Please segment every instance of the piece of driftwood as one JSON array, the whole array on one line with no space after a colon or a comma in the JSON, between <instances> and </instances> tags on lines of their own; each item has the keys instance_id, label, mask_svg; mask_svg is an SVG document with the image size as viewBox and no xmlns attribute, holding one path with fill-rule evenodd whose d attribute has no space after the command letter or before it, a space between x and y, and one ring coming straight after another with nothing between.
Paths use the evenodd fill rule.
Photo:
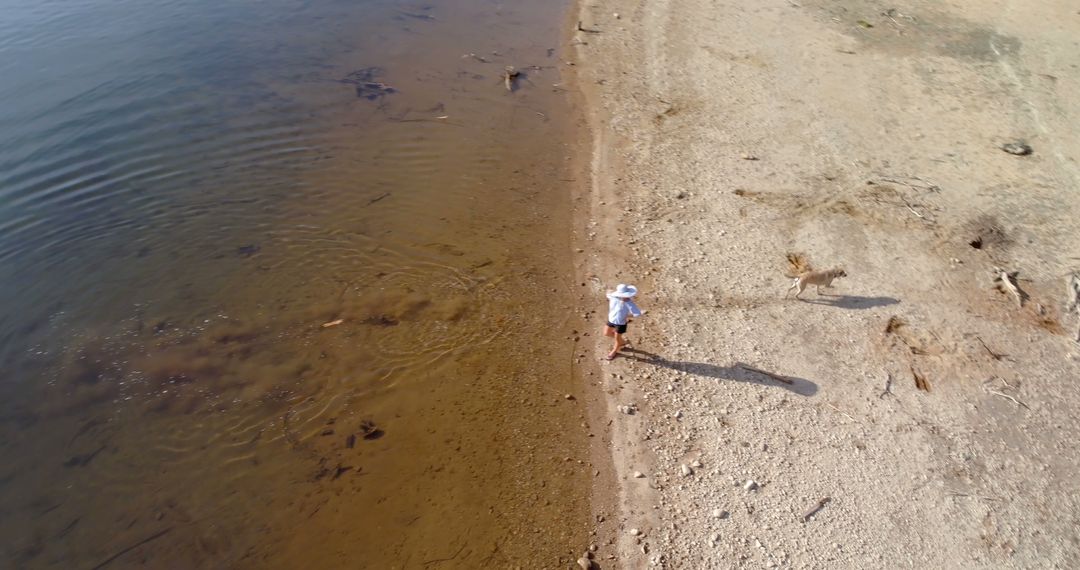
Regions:
<instances>
[{"instance_id":1,"label":"piece of driftwood","mask_svg":"<svg viewBox=\"0 0 1080 570\"><path fill-rule=\"evenodd\" d=\"M470 53L462 55L462 59L470 58L478 61L485 64L491 62L485 58L474 53Z\"/></svg>"},{"instance_id":2,"label":"piece of driftwood","mask_svg":"<svg viewBox=\"0 0 1080 570\"><path fill-rule=\"evenodd\" d=\"M810 518L819 512L827 504L832 501L830 497L824 497L818 501L809 509L803 513L802 518L803 522L808 522Z\"/></svg>"},{"instance_id":3,"label":"piece of driftwood","mask_svg":"<svg viewBox=\"0 0 1080 570\"><path fill-rule=\"evenodd\" d=\"M1017 280L1019 271L1014 271L1010 272L998 267L994 267L994 282L998 284L999 288L1012 294L1017 301L1019 307L1023 307L1023 303L1029 296L1018 287Z\"/></svg>"},{"instance_id":4,"label":"piece of driftwood","mask_svg":"<svg viewBox=\"0 0 1080 570\"><path fill-rule=\"evenodd\" d=\"M398 9L397 12L401 15L406 17L415 19L432 21L437 20L433 15L416 12L410 12L402 9Z\"/></svg>"},{"instance_id":5,"label":"piece of driftwood","mask_svg":"<svg viewBox=\"0 0 1080 570\"><path fill-rule=\"evenodd\" d=\"M583 27L582 21L578 20L577 22L576 31L587 33L598 34L602 31L594 29L590 29Z\"/></svg>"},{"instance_id":6,"label":"piece of driftwood","mask_svg":"<svg viewBox=\"0 0 1080 570\"><path fill-rule=\"evenodd\" d=\"M750 366L749 365L741 363L737 366L749 371L764 375L786 384L790 385L794 384L794 381L788 378Z\"/></svg>"},{"instance_id":7,"label":"piece of driftwood","mask_svg":"<svg viewBox=\"0 0 1080 570\"><path fill-rule=\"evenodd\" d=\"M892 388L893 378L890 372L886 370L886 379L883 391L879 395L879 399L892 393Z\"/></svg>"},{"instance_id":8,"label":"piece of driftwood","mask_svg":"<svg viewBox=\"0 0 1080 570\"><path fill-rule=\"evenodd\" d=\"M840 409L834 405L826 402L826 405L838 413L846 417L850 420L857 423L859 422L853 417Z\"/></svg>"},{"instance_id":9,"label":"piece of driftwood","mask_svg":"<svg viewBox=\"0 0 1080 570\"><path fill-rule=\"evenodd\" d=\"M123 549L92 568L91 570L100 570L125 554L142 546L167 534L172 530L172 526L150 536L138 542Z\"/></svg>"},{"instance_id":10,"label":"piece of driftwood","mask_svg":"<svg viewBox=\"0 0 1080 570\"><path fill-rule=\"evenodd\" d=\"M938 192L942 189L938 185L916 176L879 176L877 181L901 185L908 187L915 190L921 190L933 192Z\"/></svg>"},{"instance_id":11,"label":"piece of driftwood","mask_svg":"<svg viewBox=\"0 0 1080 570\"><path fill-rule=\"evenodd\" d=\"M1072 312L1076 313L1078 319L1076 332L1074 340L1080 343L1080 273L1071 273L1067 280L1067 288L1066 297L1067 301L1066 308L1066 313Z\"/></svg>"},{"instance_id":12,"label":"piece of driftwood","mask_svg":"<svg viewBox=\"0 0 1080 570\"><path fill-rule=\"evenodd\" d=\"M929 392L931 391L931 387L926 377L921 374L912 367L910 369L914 379L915 384L917 389Z\"/></svg>"},{"instance_id":13,"label":"piece of driftwood","mask_svg":"<svg viewBox=\"0 0 1080 570\"><path fill-rule=\"evenodd\" d=\"M988 347L988 345L977 335L976 338L982 346L989 354L993 359L999 361L1004 359L1007 355L1000 353L998 353Z\"/></svg>"},{"instance_id":14,"label":"piece of driftwood","mask_svg":"<svg viewBox=\"0 0 1080 570\"><path fill-rule=\"evenodd\" d=\"M390 196L392 194L389 192L385 192L380 195L373 198L368 201L364 206L370 206Z\"/></svg>"},{"instance_id":15,"label":"piece of driftwood","mask_svg":"<svg viewBox=\"0 0 1080 570\"><path fill-rule=\"evenodd\" d=\"M326 322L321 325L321 328L329 328L337 326L343 323L345 319L337 319L332 321Z\"/></svg>"},{"instance_id":16,"label":"piece of driftwood","mask_svg":"<svg viewBox=\"0 0 1080 570\"><path fill-rule=\"evenodd\" d=\"M502 75L506 89L512 92L514 88L514 83L521 73L512 66L506 66Z\"/></svg>"},{"instance_id":17,"label":"piece of driftwood","mask_svg":"<svg viewBox=\"0 0 1080 570\"><path fill-rule=\"evenodd\" d=\"M1030 407L1025 403L1010 395L998 391L992 390L988 390L988 393L1008 399L1021 406L1025 408L1030 410Z\"/></svg>"}]
</instances>

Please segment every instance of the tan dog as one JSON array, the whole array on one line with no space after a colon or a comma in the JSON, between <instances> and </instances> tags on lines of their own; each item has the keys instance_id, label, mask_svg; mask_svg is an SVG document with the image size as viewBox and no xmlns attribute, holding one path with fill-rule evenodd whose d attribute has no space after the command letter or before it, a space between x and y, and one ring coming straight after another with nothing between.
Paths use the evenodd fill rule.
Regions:
<instances>
[{"instance_id":1,"label":"tan dog","mask_svg":"<svg viewBox=\"0 0 1080 570\"><path fill-rule=\"evenodd\" d=\"M831 288L834 280L838 278L848 276L843 268L836 268L830 270L805 272L796 277L792 285L785 293L785 297L789 294L792 289L799 289L794 297L798 298L808 285L814 284L817 288L817 294L821 294L820 287Z\"/></svg>"}]
</instances>

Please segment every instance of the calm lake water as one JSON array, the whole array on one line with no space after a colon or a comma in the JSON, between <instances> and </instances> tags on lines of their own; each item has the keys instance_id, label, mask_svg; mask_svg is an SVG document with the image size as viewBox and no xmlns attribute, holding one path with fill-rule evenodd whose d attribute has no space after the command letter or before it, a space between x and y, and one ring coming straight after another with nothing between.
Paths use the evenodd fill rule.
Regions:
<instances>
[{"instance_id":1,"label":"calm lake water","mask_svg":"<svg viewBox=\"0 0 1080 570\"><path fill-rule=\"evenodd\" d=\"M573 390L569 289L569 107L557 68L564 3L470 0L411 3L382 1L0 0L0 453L0 530L5 568L540 568L566 566L587 542L589 472L583 410L561 396ZM509 64L521 71L510 92L501 74Z\"/></svg>"}]
</instances>

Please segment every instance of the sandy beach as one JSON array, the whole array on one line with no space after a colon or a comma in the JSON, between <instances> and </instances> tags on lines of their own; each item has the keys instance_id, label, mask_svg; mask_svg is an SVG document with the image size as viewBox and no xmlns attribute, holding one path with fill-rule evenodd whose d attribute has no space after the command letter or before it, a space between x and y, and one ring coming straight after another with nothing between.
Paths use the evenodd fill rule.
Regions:
<instances>
[{"instance_id":1,"label":"sandy beach","mask_svg":"<svg viewBox=\"0 0 1080 570\"><path fill-rule=\"evenodd\" d=\"M594 459L611 465L595 474L593 558L600 568L907 568L1063 568L1080 566L1080 458L1070 450L1080 417L1080 349L1070 276L1080 269L1080 134L1079 16L1075 5L1064 1L933 2L661 0L650 2L581 0L568 63L584 96L591 136L590 193L579 202L577 231L580 311L590 325L580 345L594 351L581 361L595 423L609 426L594 439ZM629 326L634 348L610 363L600 361L610 344L598 335L604 316L603 290L621 282L635 283L646 315ZM793 276L806 268L846 270L830 289L784 298Z\"/></svg>"}]
</instances>

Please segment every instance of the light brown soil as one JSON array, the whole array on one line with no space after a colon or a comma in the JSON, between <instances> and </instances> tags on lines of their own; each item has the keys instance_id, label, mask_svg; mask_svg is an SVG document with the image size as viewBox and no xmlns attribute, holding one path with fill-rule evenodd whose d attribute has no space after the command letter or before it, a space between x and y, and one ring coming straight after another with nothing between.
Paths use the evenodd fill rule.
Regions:
<instances>
[{"instance_id":1,"label":"light brown soil","mask_svg":"<svg viewBox=\"0 0 1080 570\"><path fill-rule=\"evenodd\" d=\"M1080 167L1078 46L1080 15L1069 1L933 2L666 0L652 2L583 0L579 18L587 31L575 33L577 80L589 105L593 142L592 191L580 225L582 307L598 330L604 317L603 287L630 281L641 288L640 305L650 313L629 327L638 350L585 375L607 403L615 481L606 518L596 526L602 568L917 567L947 568L1076 567L1080 562L1079 460L1071 442L1080 420L1075 380L1080 374L1075 315L1065 314L1065 276L1080 267ZM810 287L799 300L787 299L789 254L797 254L818 270L840 265L849 273L825 296ZM994 266L1019 272L1019 287L1030 296L1022 306L992 283ZM1031 156L1009 155L998 147L1016 139L1032 144ZM739 366L740 362L791 379L790 386ZM590 330L597 359L609 348ZM641 411L627 416L615 408L633 402ZM831 499L806 521L802 516L826 498Z\"/></svg>"}]
</instances>

